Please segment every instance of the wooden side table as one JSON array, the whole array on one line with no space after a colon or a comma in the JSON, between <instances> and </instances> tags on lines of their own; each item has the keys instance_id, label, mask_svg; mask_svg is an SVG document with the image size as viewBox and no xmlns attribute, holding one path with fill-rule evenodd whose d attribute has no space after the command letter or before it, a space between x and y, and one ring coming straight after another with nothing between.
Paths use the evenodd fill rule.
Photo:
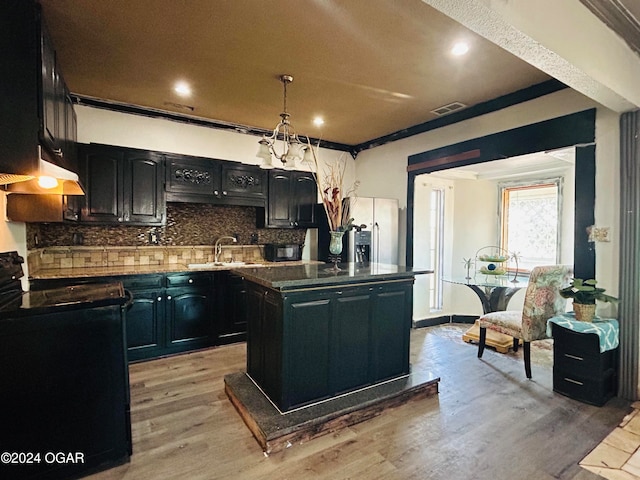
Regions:
<instances>
[{"instance_id":1,"label":"wooden side table","mask_svg":"<svg viewBox=\"0 0 640 480\"><path fill-rule=\"evenodd\" d=\"M560 317L554 317L548 321L554 343L553 390L574 399L590 404L601 406L616 394L618 378L618 324L616 319L609 319L601 320L588 325L571 318L570 314ZM603 345L598 327L606 329L609 337L615 335L615 342Z\"/></svg>"}]
</instances>

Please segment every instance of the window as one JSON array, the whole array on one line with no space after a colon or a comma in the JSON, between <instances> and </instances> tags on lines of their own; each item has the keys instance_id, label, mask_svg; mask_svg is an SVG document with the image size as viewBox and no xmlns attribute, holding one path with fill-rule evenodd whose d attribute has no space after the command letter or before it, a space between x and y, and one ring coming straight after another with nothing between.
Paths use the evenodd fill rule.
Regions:
<instances>
[{"instance_id":1,"label":"window","mask_svg":"<svg viewBox=\"0 0 640 480\"><path fill-rule=\"evenodd\" d=\"M536 265L558 264L560 248L561 192L562 178L543 180L545 181L514 184L500 184L500 228L501 247L510 253L516 253L518 257L518 266L521 271L529 271Z\"/></svg>"},{"instance_id":2,"label":"window","mask_svg":"<svg viewBox=\"0 0 640 480\"><path fill-rule=\"evenodd\" d=\"M444 252L444 188L433 188L430 193L429 224L429 262L433 267L434 271L433 280L429 285L429 307L431 311L436 310L441 310L443 302L442 293L442 276Z\"/></svg>"}]
</instances>

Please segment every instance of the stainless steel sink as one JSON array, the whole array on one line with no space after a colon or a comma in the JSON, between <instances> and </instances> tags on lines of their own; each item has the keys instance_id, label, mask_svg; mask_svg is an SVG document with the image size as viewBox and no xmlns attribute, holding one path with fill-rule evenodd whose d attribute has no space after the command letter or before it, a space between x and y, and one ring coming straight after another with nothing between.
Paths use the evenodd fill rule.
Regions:
<instances>
[{"instance_id":1,"label":"stainless steel sink","mask_svg":"<svg viewBox=\"0 0 640 480\"><path fill-rule=\"evenodd\" d=\"M202 268L203 269L215 267L229 267L229 268L245 266L253 266L251 267L260 266L264 265L260 263L255 263L238 261L236 262L217 262L197 263L187 264L188 268L193 269L198 269Z\"/></svg>"}]
</instances>

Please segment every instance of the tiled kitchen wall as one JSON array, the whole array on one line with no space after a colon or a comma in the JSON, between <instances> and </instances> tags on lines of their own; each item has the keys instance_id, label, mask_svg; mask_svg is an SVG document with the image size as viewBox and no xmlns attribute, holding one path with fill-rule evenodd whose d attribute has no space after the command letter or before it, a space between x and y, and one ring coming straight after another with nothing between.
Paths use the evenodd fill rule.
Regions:
<instances>
[{"instance_id":1,"label":"tiled kitchen wall","mask_svg":"<svg viewBox=\"0 0 640 480\"><path fill-rule=\"evenodd\" d=\"M256 262L263 260L263 245L267 243L283 243L304 244L306 229L256 229L256 207L218 206L203 204L169 203L167 207L167 221L164 227L142 227L119 225L82 225L71 223L27 224L28 265L31 273L45 269L135 266L155 266L214 262L213 246L219 237L237 235L238 243L230 245L230 240L224 240L221 261L233 261ZM156 245L151 242L153 235L157 240ZM82 238L80 245L79 234Z\"/></svg>"},{"instance_id":2,"label":"tiled kitchen wall","mask_svg":"<svg viewBox=\"0 0 640 480\"><path fill-rule=\"evenodd\" d=\"M79 245L78 237L82 236L82 245L94 247L131 246L140 247L154 245L151 241L153 235L158 240L155 245L168 246L181 246L214 245L218 237L237 234L239 245L275 243L304 244L306 229L256 229L256 207L222 206L203 204L169 203L167 207L167 221L165 227L142 227L119 225L100 226L96 225L80 225L71 223L27 224L27 246L29 250L53 247ZM76 240L74 244L74 233Z\"/></svg>"},{"instance_id":3,"label":"tiled kitchen wall","mask_svg":"<svg viewBox=\"0 0 640 480\"><path fill-rule=\"evenodd\" d=\"M134 267L157 266L186 265L194 263L205 263L214 261L214 246L165 246L119 247L55 246L30 250L28 256L29 269L32 274L42 270L72 268L116 267ZM253 245L224 244L219 260L227 262L231 261L258 262L263 261L263 246Z\"/></svg>"}]
</instances>

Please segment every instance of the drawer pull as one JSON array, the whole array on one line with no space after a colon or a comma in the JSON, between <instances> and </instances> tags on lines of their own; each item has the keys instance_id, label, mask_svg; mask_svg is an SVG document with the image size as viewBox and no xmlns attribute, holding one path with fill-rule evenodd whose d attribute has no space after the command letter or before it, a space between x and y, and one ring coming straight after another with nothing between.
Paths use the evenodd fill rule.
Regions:
<instances>
[{"instance_id":1,"label":"drawer pull","mask_svg":"<svg viewBox=\"0 0 640 480\"><path fill-rule=\"evenodd\" d=\"M191 278L189 278L188 281L189 284L192 284L193 283L193 279Z\"/></svg>"},{"instance_id":2,"label":"drawer pull","mask_svg":"<svg viewBox=\"0 0 640 480\"><path fill-rule=\"evenodd\" d=\"M565 377L564 380L568 382L573 383L580 386L584 385L584 383L579 381L575 380Z\"/></svg>"},{"instance_id":3,"label":"drawer pull","mask_svg":"<svg viewBox=\"0 0 640 480\"><path fill-rule=\"evenodd\" d=\"M582 357L577 356L565 353L564 356L570 358L581 361L584 361L584 358Z\"/></svg>"}]
</instances>

